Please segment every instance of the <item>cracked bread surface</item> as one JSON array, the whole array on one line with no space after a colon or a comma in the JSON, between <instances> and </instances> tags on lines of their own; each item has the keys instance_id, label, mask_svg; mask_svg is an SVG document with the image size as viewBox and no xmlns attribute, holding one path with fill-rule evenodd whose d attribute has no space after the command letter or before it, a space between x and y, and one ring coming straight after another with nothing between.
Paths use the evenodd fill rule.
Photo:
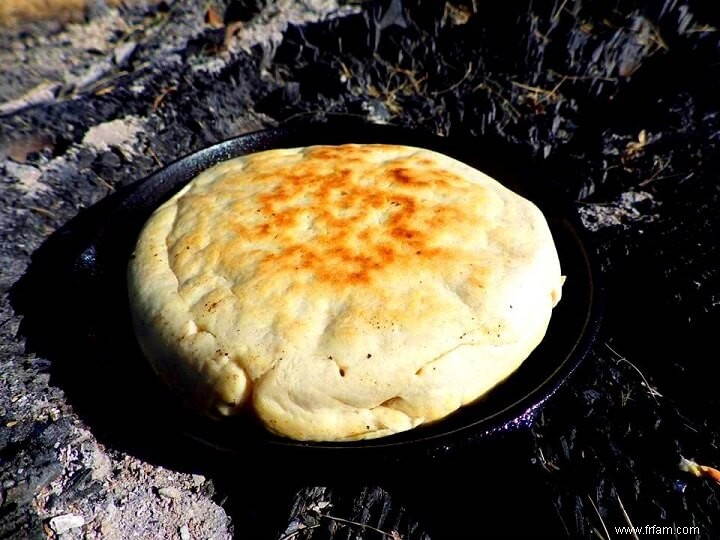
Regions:
<instances>
[{"instance_id":1,"label":"cracked bread surface","mask_svg":"<svg viewBox=\"0 0 720 540\"><path fill-rule=\"evenodd\" d=\"M129 266L128 283L133 320L140 345L158 375L188 402L214 415L233 415L249 407L271 432L298 440L335 441L364 439L394 434L443 417L484 395L518 368L544 336L562 287L559 259L546 220L537 207L478 170L442 154L423 149L391 145L343 145L270 150L225 161L205 171L154 212L142 230Z\"/></svg>"}]
</instances>

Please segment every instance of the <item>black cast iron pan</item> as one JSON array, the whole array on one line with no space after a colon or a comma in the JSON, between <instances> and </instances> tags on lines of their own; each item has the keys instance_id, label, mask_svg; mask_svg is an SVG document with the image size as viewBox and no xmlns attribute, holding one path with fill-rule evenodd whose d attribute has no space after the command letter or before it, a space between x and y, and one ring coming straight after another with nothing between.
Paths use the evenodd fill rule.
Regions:
<instances>
[{"instance_id":1,"label":"black cast iron pan","mask_svg":"<svg viewBox=\"0 0 720 540\"><path fill-rule=\"evenodd\" d=\"M554 174L528 159L508 143L489 138L445 139L403 129L341 120L322 124L293 124L244 135L213 145L179 160L96 205L60 231L64 246L59 271L64 272L76 293L84 298L84 317L74 323L97 342L103 343L108 356L145 365L132 334L125 288L125 270L139 230L154 209L205 168L234 157L268 149L324 144L359 143L392 143L424 147L450 155L481 170L535 202L542 209L550 225L559 253L563 272L567 277L562 300L555 310L545 339L518 371L485 398L432 425L387 438L347 443L302 443L270 435L244 417L220 422L202 418L182 409L171 397L162 395L163 406L154 406L149 397L136 394L134 400L150 400L144 407L158 416L154 421L172 426L189 438L211 448L243 453L256 452L298 462L334 459L390 463L434 459L452 452L456 447L472 445L527 427L546 401L556 392L589 351L600 320L598 272L582 235L574 210L564 201L549 175ZM139 378L153 375L139 370Z\"/></svg>"}]
</instances>

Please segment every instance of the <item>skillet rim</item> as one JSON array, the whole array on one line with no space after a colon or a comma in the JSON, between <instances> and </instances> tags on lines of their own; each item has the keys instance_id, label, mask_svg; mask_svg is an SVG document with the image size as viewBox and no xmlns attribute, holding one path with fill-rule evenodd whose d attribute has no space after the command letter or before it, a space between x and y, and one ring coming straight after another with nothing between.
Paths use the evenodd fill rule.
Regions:
<instances>
[{"instance_id":1,"label":"skillet rim","mask_svg":"<svg viewBox=\"0 0 720 540\"><path fill-rule=\"evenodd\" d=\"M330 452L382 454L382 460L394 460L406 451L432 456L447 453L455 443L474 443L528 427L545 404L566 382L590 351L601 322L603 290L600 270L578 215L551 177L558 174L557 170L547 169L545 164L524 156L519 148L501 139L489 136L469 139L441 138L392 126L344 120L321 123L297 122L243 134L204 148L183 157L118 192L105 224L87 245L94 253L85 261L101 271L104 263L100 246L122 237L124 241L121 251L132 249L136 233L128 243L127 230L138 231L151 211L203 170L217 163L253 152L300 145L296 141L305 140L304 145L370 141L418 146L444 153L478 168L537 204L549 218L554 237L559 233L577 249L576 256L587 277L586 307L580 310L584 319L579 332L568 343L572 342L566 355L545 378L528 391L500 409L452 429L442 428L450 425L447 418L397 435L360 441L338 442L306 442L287 439L254 430L250 438L235 439L221 432L224 422L215 424L190 412L187 436L203 444L231 452L253 448L310 455ZM472 404L461 409L467 417L478 404ZM481 144L489 149L479 158L475 153ZM561 303L575 303L576 299L566 300L565 294ZM510 159L497 161L498 154ZM511 171L505 166L512 163Z\"/></svg>"}]
</instances>

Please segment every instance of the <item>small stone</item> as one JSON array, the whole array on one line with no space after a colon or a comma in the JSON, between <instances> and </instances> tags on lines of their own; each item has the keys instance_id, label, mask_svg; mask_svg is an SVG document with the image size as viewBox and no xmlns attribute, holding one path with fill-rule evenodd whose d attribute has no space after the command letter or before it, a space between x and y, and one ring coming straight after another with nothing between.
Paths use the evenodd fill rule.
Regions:
<instances>
[{"instance_id":1,"label":"small stone","mask_svg":"<svg viewBox=\"0 0 720 540\"><path fill-rule=\"evenodd\" d=\"M82 516L71 514L66 514L51 518L49 522L50 528L58 535L75 528L81 527L86 523Z\"/></svg>"},{"instance_id":2,"label":"small stone","mask_svg":"<svg viewBox=\"0 0 720 540\"><path fill-rule=\"evenodd\" d=\"M182 494L180 490L174 487L163 487L158 489L158 493L160 496L172 499L177 499L181 498Z\"/></svg>"},{"instance_id":3,"label":"small stone","mask_svg":"<svg viewBox=\"0 0 720 540\"><path fill-rule=\"evenodd\" d=\"M122 165L122 162L119 156L115 153L111 151L105 151L96 158L95 163L100 166L112 169L116 168Z\"/></svg>"},{"instance_id":4,"label":"small stone","mask_svg":"<svg viewBox=\"0 0 720 540\"><path fill-rule=\"evenodd\" d=\"M47 185L41 182L42 172L37 168L31 165L15 163L11 161L7 161L5 165L6 173L10 176L15 178L19 181L18 185L22 190L31 195L39 192L43 192L48 189Z\"/></svg>"},{"instance_id":5,"label":"small stone","mask_svg":"<svg viewBox=\"0 0 720 540\"><path fill-rule=\"evenodd\" d=\"M100 151L107 151L111 147L118 147L126 153L133 154L132 146L137 140L138 134L143 131L143 126L142 122L138 117L132 116L117 119L96 125L88 129L83 138L82 144Z\"/></svg>"},{"instance_id":6,"label":"small stone","mask_svg":"<svg viewBox=\"0 0 720 540\"><path fill-rule=\"evenodd\" d=\"M188 526L186 525L182 525L179 530L180 536L182 540L190 540L191 538L190 532Z\"/></svg>"},{"instance_id":7,"label":"small stone","mask_svg":"<svg viewBox=\"0 0 720 540\"><path fill-rule=\"evenodd\" d=\"M197 486L200 486L206 482L206 477L200 474L192 474L192 479L193 483Z\"/></svg>"},{"instance_id":8,"label":"small stone","mask_svg":"<svg viewBox=\"0 0 720 540\"><path fill-rule=\"evenodd\" d=\"M114 61L117 66L122 66L128 61L135 51L137 43L131 41L127 42L115 49L113 56Z\"/></svg>"}]
</instances>

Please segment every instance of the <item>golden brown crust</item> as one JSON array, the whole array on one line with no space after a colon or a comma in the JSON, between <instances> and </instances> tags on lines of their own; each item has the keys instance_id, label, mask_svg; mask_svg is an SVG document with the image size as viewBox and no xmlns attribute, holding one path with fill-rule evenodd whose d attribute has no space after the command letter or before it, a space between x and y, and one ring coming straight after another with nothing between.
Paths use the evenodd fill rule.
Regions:
<instances>
[{"instance_id":1,"label":"golden brown crust","mask_svg":"<svg viewBox=\"0 0 720 540\"><path fill-rule=\"evenodd\" d=\"M344 145L268 151L229 161L207 170L152 216L141 235L129 274L131 300L139 341L156 370L189 399L207 409L229 415L248 402L271 430L296 439L337 440L377 437L440 418L482 395L515 370L542 338L561 287L559 263L546 222L537 208L480 172L440 154L415 148L385 145Z\"/></svg>"}]
</instances>

